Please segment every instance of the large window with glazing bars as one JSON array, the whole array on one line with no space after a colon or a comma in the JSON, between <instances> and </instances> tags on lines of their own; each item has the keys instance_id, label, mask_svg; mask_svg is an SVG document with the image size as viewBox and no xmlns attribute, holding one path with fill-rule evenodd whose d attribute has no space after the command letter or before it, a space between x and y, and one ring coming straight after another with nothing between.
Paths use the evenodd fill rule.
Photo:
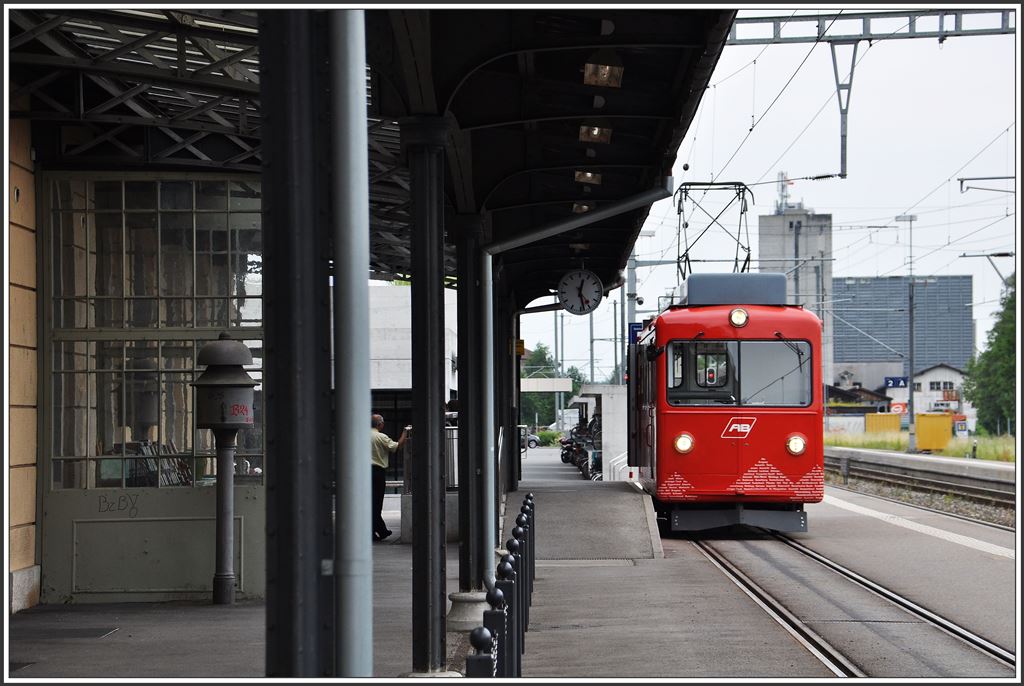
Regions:
<instances>
[{"instance_id":1,"label":"large window with glazing bars","mask_svg":"<svg viewBox=\"0 0 1024 686\"><path fill-rule=\"evenodd\" d=\"M45 430L51 462L50 485L53 489L202 486L216 482L215 449L211 431L194 427L195 358L202 346L226 330L253 352L253 364L246 370L256 380L254 428L239 431L235 481L260 483L263 479L262 292L261 188L259 180L239 177L182 175L74 175L49 177L46 187L48 213L45 252L48 347L44 363L50 383L44 391L51 410Z\"/></svg>"}]
</instances>

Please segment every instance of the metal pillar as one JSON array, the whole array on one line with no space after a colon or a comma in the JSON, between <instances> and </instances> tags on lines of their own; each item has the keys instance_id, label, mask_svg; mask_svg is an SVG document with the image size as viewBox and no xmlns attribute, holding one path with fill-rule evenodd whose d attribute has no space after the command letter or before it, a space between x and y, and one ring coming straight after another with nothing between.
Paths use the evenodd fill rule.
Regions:
<instances>
[{"instance_id":1,"label":"metal pillar","mask_svg":"<svg viewBox=\"0 0 1024 686\"><path fill-rule=\"evenodd\" d=\"M499 346L497 351L500 361L500 410L501 424L505 426L504 439L505 470L503 476L505 480L503 492L514 492L518 490L518 476L520 456L518 430L519 421L516 388L516 372L514 348L514 336L516 316L512 300L506 288L502 288L500 302Z\"/></svg>"},{"instance_id":2,"label":"metal pillar","mask_svg":"<svg viewBox=\"0 0 1024 686\"><path fill-rule=\"evenodd\" d=\"M215 574L213 580L213 604L233 604L235 596L234 547L234 465L237 441L237 429L214 429L216 447L217 477L216 559Z\"/></svg>"},{"instance_id":3,"label":"metal pillar","mask_svg":"<svg viewBox=\"0 0 1024 686\"><path fill-rule=\"evenodd\" d=\"M485 452L480 445L483 424L481 380L479 373L481 352L479 348L477 331L481 305L480 255L481 251L481 230L479 217L470 217L464 223L457 247L458 283L458 354L459 442L459 527L461 542L459 553L459 587L461 591L482 590L484 577L484 558L489 554L483 544L480 517L485 500L482 479L483 469L482 458Z\"/></svg>"},{"instance_id":4,"label":"metal pillar","mask_svg":"<svg viewBox=\"0 0 1024 686\"><path fill-rule=\"evenodd\" d=\"M335 459L336 471L336 521L344 525L335 526L334 584L336 596L335 677L369 677L373 675L373 564L370 538L364 534L370 530L370 464L367 458L367 422L371 412L369 368L369 295L366 275L369 262L369 193L366 110L364 11L360 10L337 10L330 12L332 123L332 156L331 196L333 200L334 316Z\"/></svg>"},{"instance_id":5,"label":"metal pillar","mask_svg":"<svg viewBox=\"0 0 1024 686\"><path fill-rule=\"evenodd\" d=\"M494 553L499 536L496 531L495 488L495 461L494 400L495 386L494 379L493 257L486 249L481 252L480 271L480 294L481 314L478 325L482 362L481 413L483 419L480 448L483 458L483 473L482 512L484 579L488 589L494 588L495 578L495 566Z\"/></svg>"},{"instance_id":6,"label":"metal pillar","mask_svg":"<svg viewBox=\"0 0 1024 686\"><path fill-rule=\"evenodd\" d=\"M326 231L329 199L324 170L329 164L325 142L331 139L326 92L328 83L326 27L311 10L260 11L261 97L263 104L264 277L274 286L264 293L266 364L266 415L274 419L266 425L267 567L265 666L269 677L320 677L333 675L333 579L323 574L322 561L333 559L333 534L330 521L332 480L330 392L328 258Z\"/></svg>"},{"instance_id":7,"label":"metal pillar","mask_svg":"<svg viewBox=\"0 0 1024 686\"><path fill-rule=\"evenodd\" d=\"M412 462L413 569L412 582L412 667L415 674L438 672L446 668L446 571L444 429L444 323L443 270L444 152L447 124L443 118L422 116L400 120L402 147L408 156L414 221L412 244L412 371L414 428L412 439L415 458Z\"/></svg>"}]
</instances>

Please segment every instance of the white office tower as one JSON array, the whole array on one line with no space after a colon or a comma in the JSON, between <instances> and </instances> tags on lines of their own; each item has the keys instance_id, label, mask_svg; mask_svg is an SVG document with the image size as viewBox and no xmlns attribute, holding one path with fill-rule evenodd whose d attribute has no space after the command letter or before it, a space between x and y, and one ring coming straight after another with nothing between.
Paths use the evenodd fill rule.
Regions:
<instances>
[{"instance_id":1,"label":"white office tower","mask_svg":"<svg viewBox=\"0 0 1024 686\"><path fill-rule=\"evenodd\" d=\"M802 305L823 320L822 347L823 368L821 378L830 384L834 383L833 374L833 321L831 300L832 270L832 215L818 214L803 206L803 202L790 202L789 191L794 182L787 179L784 172L779 172L778 183L779 195L774 214L758 216L758 258L759 272L785 272L787 279L787 303Z\"/></svg>"}]
</instances>

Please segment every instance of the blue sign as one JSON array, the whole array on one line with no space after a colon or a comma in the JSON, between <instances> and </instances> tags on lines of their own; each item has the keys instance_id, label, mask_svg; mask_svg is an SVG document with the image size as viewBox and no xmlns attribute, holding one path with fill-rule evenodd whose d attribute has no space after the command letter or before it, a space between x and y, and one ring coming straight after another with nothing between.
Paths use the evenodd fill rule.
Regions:
<instances>
[{"instance_id":1,"label":"blue sign","mask_svg":"<svg viewBox=\"0 0 1024 686\"><path fill-rule=\"evenodd\" d=\"M885 388L908 388L908 377L885 377Z\"/></svg>"},{"instance_id":2,"label":"blue sign","mask_svg":"<svg viewBox=\"0 0 1024 686\"><path fill-rule=\"evenodd\" d=\"M637 343L638 335L643 327L642 323L629 323L629 342L633 344Z\"/></svg>"}]
</instances>

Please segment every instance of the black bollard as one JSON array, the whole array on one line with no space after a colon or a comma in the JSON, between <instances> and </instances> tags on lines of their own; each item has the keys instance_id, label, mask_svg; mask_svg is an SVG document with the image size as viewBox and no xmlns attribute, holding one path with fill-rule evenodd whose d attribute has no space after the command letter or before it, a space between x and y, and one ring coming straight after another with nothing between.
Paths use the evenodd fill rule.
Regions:
<instances>
[{"instance_id":1,"label":"black bollard","mask_svg":"<svg viewBox=\"0 0 1024 686\"><path fill-rule=\"evenodd\" d=\"M532 603L533 578L534 570L533 554L534 550L532 523L532 514L528 506L523 505L521 512L517 517L515 521L518 526L523 529L524 537L522 542L525 550L525 558L524 569L526 573L526 582L524 588L527 599L527 606Z\"/></svg>"},{"instance_id":2,"label":"black bollard","mask_svg":"<svg viewBox=\"0 0 1024 686\"><path fill-rule=\"evenodd\" d=\"M496 586L487 592L486 599L490 606L490 610L485 610L483 614L483 624L491 633L494 638L493 650L494 650L495 676L501 678L508 677L507 668L507 656L508 638L507 617L505 609L505 601L503 592Z\"/></svg>"},{"instance_id":3,"label":"black bollard","mask_svg":"<svg viewBox=\"0 0 1024 686\"><path fill-rule=\"evenodd\" d=\"M519 677L519 644L518 639L519 633L518 622L520 621L515 600L516 586L515 558L510 553L502 556L501 560L496 570L500 578L494 584L504 593L506 613L508 620L507 630L508 644L506 655L507 660L506 673L509 677Z\"/></svg>"},{"instance_id":4,"label":"black bollard","mask_svg":"<svg viewBox=\"0 0 1024 686\"><path fill-rule=\"evenodd\" d=\"M536 577L536 544L538 537L538 529L536 513L536 508L532 493L528 493L524 501L528 506L530 510L529 518L530 530L529 534L531 569L531 579L530 592L532 601L533 581Z\"/></svg>"},{"instance_id":5,"label":"black bollard","mask_svg":"<svg viewBox=\"0 0 1024 686\"><path fill-rule=\"evenodd\" d=\"M495 665L493 657L493 643L491 631L484 627L477 627L471 631L469 638L471 646L476 650L475 654L467 655L466 662L466 677L487 678L495 678Z\"/></svg>"},{"instance_id":6,"label":"black bollard","mask_svg":"<svg viewBox=\"0 0 1024 686\"><path fill-rule=\"evenodd\" d=\"M526 583L526 577L523 571L524 567L523 547L521 539L515 536L515 531L520 527L513 527L513 537L506 541L506 548L514 557L513 563L516 576L516 583L515 587L516 593L514 600L516 609L517 646L519 654L525 652L525 629L526 613L525 609L526 601L525 597Z\"/></svg>"},{"instance_id":7,"label":"black bollard","mask_svg":"<svg viewBox=\"0 0 1024 686\"><path fill-rule=\"evenodd\" d=\"M512 594L508 599L508 605L512 610L514 620L511 631L512 637L512 644L514 648L512 657L513 667L513 676L517 677L521 676L521 657L523 650L523 609L522 592L523 588L522 577L520 573L522 559L519 553L518 541L514 538L506 540L506 547L508 554L501 559L507 558L512 570L510 578L512 582Z\"/></svg>"},{"instance_id":8,"label":"black bollard","mask_svg":"<svg viewBox=\"0 0 1024 686\"><path fill-rule=\"evenodd\" d=\"M513 540L517 542L520 552L517 556L518 564L516 569L520 586L519 595L522 621L519 626L523 634L523 648L525 653L525 634L527 630L529 611L529 569L528 552L528 544L526 538L526 533L520 522L526 519L521 513L516 520L517 526L513 527L512 532Z\"/></svg>"}]
</instances>

